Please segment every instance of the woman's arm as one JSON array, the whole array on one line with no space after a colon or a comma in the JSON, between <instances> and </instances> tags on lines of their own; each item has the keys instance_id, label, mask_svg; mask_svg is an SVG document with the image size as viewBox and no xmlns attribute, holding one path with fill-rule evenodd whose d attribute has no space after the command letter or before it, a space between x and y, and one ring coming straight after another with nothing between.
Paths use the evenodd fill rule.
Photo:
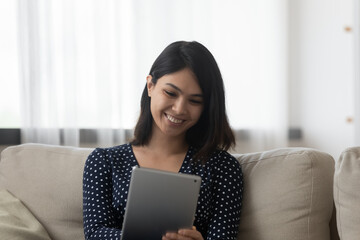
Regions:
<instances>
[{"instance_id":1,"label":"woman's arm","mask_svg":"<svg viewBox=\"0 0 360 240\"><path fill-rule=\"evenodd\" d=\"M219 165L216 169L216 175L214 181L214 195L213 206L214 210L212 218L208 227L207 240L213 240L218 239L225 240L236 240L239 226L242 203L243 187L243 177L241 167L238 161L234 157L224 151L220 158Z\"/></svg>"},{"instance_id":2,"label":"woman's arm","mask_svg":"<svg viewBox=\"0 0 360 240\"><path fill-rule=\"evenodd\" d=\"M121 230L115 228L116 226L116 215L112 206L112 184L111 165L107 156L103 149L95 149L88 157L85 164L83 178L83 199L84 233L86 239L120 239L121 235Z\"/></svg>"},{"instance_id":3,"label":"woman's arm","mask_svg":"<svg viewBox=\"0 0 360 240\"><path fill-rule=\"evenodd\" d=\"M219 156L216 157L216 161L212 163L213 167L213 185L211 192L213 199L209 210L213 209L211 218L207 226L207 232L202 236L200 232L195 229L197 228L189 229L182 229L177 232L167 233L163 238L163 240L203 240L206 236L206 240L236 240L237 236L241 212L243 188L243 178L241 168L239 163L233 156L223 151Z\"/></svg>"}]
</instances>

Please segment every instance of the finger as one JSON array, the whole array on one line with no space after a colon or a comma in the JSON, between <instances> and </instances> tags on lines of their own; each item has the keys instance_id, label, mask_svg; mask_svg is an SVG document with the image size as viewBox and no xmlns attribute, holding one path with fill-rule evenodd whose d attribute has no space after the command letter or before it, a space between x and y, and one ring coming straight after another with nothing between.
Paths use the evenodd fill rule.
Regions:
<instances>
[{"instance_id":1,"label":"finger","mask_svg":"<svg viewBox=\"0 0 360 240\"><path fill-rule=\"evenodd\" d=\"M172 238L166 237L166 235L163 235L162 240L175 240Z\"/></svg>"},{"instance_id":2,"label":"finger","mask_svg":"<svg viewBox=\"0 0 360 240\"><path fill-rule=\"evenodd\" d=\"M177 233L166 233L166 234L163 238L162 240L193 240L190 238Z\"/></svg>"},{"instance_id":3,"label":"finger","mask_svg":"<svg viewBox=\"0 0 360 240\"><path fill-rule=\"evenodd\" d=\"M198 240L202 240L203 239L201 233L199 231L198 232L194 226L193 229L181 229L178 231L179 235L184 236L184 237Z\"/></svg>"}]
</instances>

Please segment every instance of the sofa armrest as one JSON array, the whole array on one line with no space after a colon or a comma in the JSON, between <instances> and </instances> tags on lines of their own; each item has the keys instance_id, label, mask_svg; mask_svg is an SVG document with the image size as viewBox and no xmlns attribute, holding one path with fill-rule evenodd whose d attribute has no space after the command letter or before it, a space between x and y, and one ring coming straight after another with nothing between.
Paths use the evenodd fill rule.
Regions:
<instances>
[{"instance_id":1,"label":"sofa armrest","mask_svg":"<svg viewBox=\"0 0 360 240\"><path fill-rule=\"evenodd\" d=\"M340 237L343 240L354 240L360 238L360 147L352 147L345 150L341 153L340 157L336 163L334 179L334 197L336 208L337 225Z\"/></svg>"}]
</instances>

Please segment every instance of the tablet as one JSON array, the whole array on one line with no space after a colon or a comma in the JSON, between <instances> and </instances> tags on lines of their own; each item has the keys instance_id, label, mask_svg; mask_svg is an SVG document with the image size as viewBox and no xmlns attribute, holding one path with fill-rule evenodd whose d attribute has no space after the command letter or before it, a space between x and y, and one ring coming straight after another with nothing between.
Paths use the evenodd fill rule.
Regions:
<instances>
[{"instance_id":1,"label":"tablet","mask_svg":"<svg viewBox=\"0 0 360 240\"><path fill-rule=\"evenodd\" d=\"M165 233L171 231L176 231L181 228L191 228L193 225L201 182L200 176L179 173L175 173L140 167L134 167L132 173L127 202L122 230L122 240L160 240Z\"/></svg>"}]
</instances>

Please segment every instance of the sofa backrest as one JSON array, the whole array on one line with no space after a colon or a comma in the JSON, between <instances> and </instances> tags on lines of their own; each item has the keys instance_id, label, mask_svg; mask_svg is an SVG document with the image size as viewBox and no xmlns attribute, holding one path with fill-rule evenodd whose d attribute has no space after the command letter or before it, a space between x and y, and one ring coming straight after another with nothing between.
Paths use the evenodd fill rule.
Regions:
<instances>
[{"instance_id":1,"label":"sofa backrest","mask_svg":"<svg viewBox=\"0 0 360 240\"><path fill-rule=\"evenodd\" d=\"M279 149L258 153L236 155L241 164L244 174L244 192L243 209L239 231L238 239L265 240L271 239L314 240L337 239L335 236L330 237L331 233L329 226L333 211L333 193L332 188L333 184L334 164L333 158L328 154L311 149L301 148L287 148L285 149Z\"/></svg>"},{"instance_id":2,"label":"sofa backrest","mask_svg":"<svg viewBox=\"0 0 360 240\"><path fill-rule=\"evenodd\" d=\"M312 240L330 239L329 223L333 209L333 197L332 188L333 184L334 162L330 155L310 149L298 148L287 148L258 153L235 155L242 165L244 177L244 191L243 208L240 226L239 240L305 239ZM82 174L85 161L92 149L43 145L39 144L25 144L8 148L2 152L0 163L0 189L6 189L12 194L21 200L24 204L43 225L53 240L83 239L82 204Z\"/></svg>"},{"instance_id":3,"label":"sofa backrest","mask_svg":"<svg viewBox=\"0 0 360 240\"><path fill-rule=\"evenodd\" d=\"M84 239L82 217L82 174L85 161L92 149L55 146L36 144L26 144L7 148L1 153L0 170L0 189L6 189L23 203L32 213L36 218L45 228L52 239L57 240Z\"/></svg>"}]
</instances>

